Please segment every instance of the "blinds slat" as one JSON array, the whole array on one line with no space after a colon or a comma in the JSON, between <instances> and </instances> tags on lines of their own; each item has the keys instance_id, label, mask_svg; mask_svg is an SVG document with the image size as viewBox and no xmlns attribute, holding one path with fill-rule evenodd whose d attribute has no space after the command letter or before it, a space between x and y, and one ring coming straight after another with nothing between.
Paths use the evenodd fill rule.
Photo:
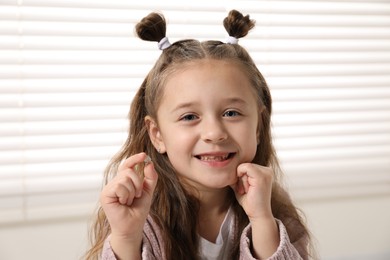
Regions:
<instances>
[{"instance_id":1,"label":"blinds slat","mask_svg":"<svg viewBox=\"0 0 390 260\"><path fill-rule=\"evenodd\" d=\"M350 147L362 147L374 145L386 145L390 146L390 134L383 133L381 134L352 135L344 136L327 136L320 139L317 137L308 136L310 137L290 138L280 138L276 140L275 145L278 150L289 151L298 150L302 150L320 148Z\"/></svg>"},{"instance_id":2,"label":"blinds slat","mask_svg":"<svg viewBox=\"0 0 390 260\"><path fill-rule=\"evenodd\" d=\"M101 147L66 148L30 150L20 151L0 151L0 163L5 165L9 164L28 163L58 162L75 161L98 160L108 160L117 152L118 146L105 146Z\"/></svg>"},{"instance_id":3,"label":"blinds slat","mask_svg":"<svg viewBox=\"0 0 390 260\"><path fill-rule=\"evenodd\" d=\"M55 121L57 120L49 121L23 121L23 125L19 122L3 123L0 126L0 136L6 138L14 136L22 136L47 135L63 135L84 134L88 133L92 134L97 133L124 133L128 128L128 123L125 117L125 113L123 113L123 119L113 119L115 118L104 120L105 119L97 120L77 120Z\"/></svg>"},{"instance_id":4,"label":"blinds slat","mask_svg":"<svg viewBox=\"0 0 390 260\"><path fill-rule=\"evenodd\" d=\"M48 109L44 107L36 108L20 108L0 109L0 121L5 123L8 122L41 121L52 121L75 120L117 119L122 119L126 117L129 106L116 106L96 107L92 106L86 107L56 107Z\"/></svg>"},{"instance_id":5,"label":"blinds slat","mask_svg":"<svg viewBox=\"0 0 390 260\"><path fill-rule=\"evenodd\" d=\"M0 183L0 197L8 197L13 195L14 194L22 194L24 189L23 180L22 178L13 178L15 179L7 180L2 180Z\"/></svg>"},{"instance_id":6,"label":"blinds slat","mask_svg":"<svg viewBox=\"0 0 390 260\"><path fill-rule=\"evenodd\" d=\"M43 178L25 178L25 189L24 193L29 194L60 193L72 191L85 191L92 190L96 192L97 188L101 187L101 175L97 174L97 175L68 176L56 176Z\"/></svg>"},{"instance_id":7,"label":"blinds slat","mask_svg":"<svg viewBox=\"0 0 390 260\"><path fill-rule=\"evenodd\" d=\"M334 147L331 149L325 148L321 148L302 150L296 150L292 153L287 151L279 151L278 154L282 159L282 160L287 162L292 161L299 161L322 160L341 160L354 158L358 159L362 159L366 158L368 153L371 157L378 156L388 156L390 159L390 147L385 144L381 145L377 145L353 147Z\"/></svg>"},{"instance_id":8,"label":"blinds slat","mask_svg":"<svg viewBox=\"0 0 390 260\"><path fill-rule=\"evenodd\" d=\"M371 87L355 89L347 88L334 88L329 87L324 89L319 88L311 89L302 89L298 88L292 89L283 89L279 90L277 89L273 90L273 100L276 102L289 101L293 100L298 101L330 100L332 101L341 100L345 101L357 99L366 100L385 99L390 98L390 89L381 87Z\"/></svg>"},{"instance_id":9,"label":"blinds slat","mask_svg":"<svg viewBox=\"0 0 390 260\"><path fill-rule=\"evenodd\" d=\"M20 180L25 177L23 171L28 172L28 177L43 178L46 176L68 176L97 175L101 176L102 171L106 165L106 160L85 160L87 161L53 162L33 163L29 163L14 165L0 165L0 179L10 180L14 178Z\"/></svg>"},{"instance_id":10,"label":"blinds slat","mask_svg":"<svg viewBox=\"0 0 390 260\"><path fill-rule=\"evenodd\" d=\"M0 78L4 78L8 79L24 77L27 78L62 78L66 77L73 78L90 78L94 76L104 78L115 77L113 78L139 77L147 72L150 66L142 65L123 65L117 64L115 65L26 65L22 66L16 65L0 65Z\"/></svg>"},{"instance_id":11,"label":"blinds slat","mask_svg":"<svg viewBox=\"0 0 390 260\"><path fill-rule=\"evenodd\" d=\"M24 220L24 214L25 210L23 200L21 197L6 197L4 198L0 197L0 212L1 210L0 219L0 224L4 223L15 222L20 222Z\"/></svg>"},{"instance_id":12,"label":"blinds slat","mask_svg":"<svg viewBox=\"0 0 390 260\"><path fill-rule=\"evenodd\" d=\"M390 75L376 75L344 76L336 75L331 77L311 76L295 76L297 77L285 76L278 77L272 76L268 77L267 81L271 88L273 90L277 88L284 89L304 88L308 89L323 88L345 88L358 89L362 87L383 87L387 88L390 80Z\"/></svg>"},{"instance_id":13,"label":"blinds slat","mask_svg":"<svg viewBox=\"0 0 390 260\"><path fill-rule=\"evenodd\" d=\"M341 25L338 27L301 27L297 26L295 27L291 26L267 27L263 27L259 26L254 32L254 37L257 37L261 39L266 39L270 38L279 39L324 39L328 40L329 38L336 39L354 40L359 39L365 40L366 39L381 39L388 40L390 30L386 27L363 27L359 28L351 27L342 27ZM323 44L327 44L326 40Z\"/></svg>"},{"instance_id":14,"label":"blinds slat","mask_svg":"<svg viewBox=\"0 0 390 260\"><path fill-rule=\"evenodd\" d=\"M23 35L23 50L89 50L130 50L154 50L157 54L156 45L154 44L141 44L141 40L130 37L127 35L123 37L105 36L76 36L68 37L70 36L41 35L37 36ZM20 37L9 35L0 35L0 46L5 49L12 49L19 50L19 44L22 40Z\"/></svg>"},{"instance_id":15,"label":"blinds slat","mask_svg":"<svg viewBox=\"0 0 390 260\"><path fill-rule=\"evenodd\" d=\"M139 78L102 78L100 79L92 78L74 79L64 78L59 79L23 79L22 83L20 79L4 79L0 80L0 91L5 94L36 93L71 93L86 92L90 93L97 92L128 92L130 96L133 93L130 91L141 85L143 79Z\"/></svg>"},{"instance_id":16,"label":"blinds slat","mask_svg":"<svg viewBox=\"0 0 390 260\"><path fill-rule=\"evenodd\" d=\"M282 167L290 174L292 181L297 180L301 181L313 178L316 180L318 176L323 175L325 176L332 175L329 180L340 177L343 178L341 172L349 175L353 174L362 175L371 175L378 173L382 174L386 172L389 176L390 164L388 158L385 154L381 156L368 156L363 160L357 160L354 158L346 158L342 160L338 160L332 161L328 160L312 160L304 162L297 162L291 161L282 163ZM375 181L374 176L371 181Z\"/></svg>"},{"instance_id":17,"label":"blinds slat","mask_svg":"<svg viewBox=\"0 0 390 260\"><path fill-rule=\"evenodd\" d=\"M2 138L0 136L0 150L6 150L10 151L17 150L43 149L58 148L66 148L85 147L89 147L120 146L126 140L125 135L121 132L122 133L84 134L61 135L39 136L24 136L21 139L19 136Z\"/></svg>"},{"instance_id":18,"label":"blinds slat","mask_svg":"<svg viewBox=\"0 0 390 260\"><path fill-rule=\"evenodd\" d=\"M170 0L162 1L153 0L145 2L123 1L95 0L86 0L82 1L72 0L58 0L54 2L50 0L24 0L23 5L25 6L56 7L72 7L85 8L92 9L90 8L119 9L127 8L138 9L149 9L153 8L158 9L173 9L186 11L191 10L207 11L216 10L221 10L221 7L224 7L223 2L219 1L214 1L210 3L209 1L202 0L194 2L186 3L186 5L178 5L176 1Z\"/></svg>"},{"instance_id":19,"label":"blinds slat","mask_svg":"<svg viewBox=\"0 0 390 260\"><path fill-rule=\"evenodd\" d=\"M328 2L316 1L242 1L242 6L240 10L247 13L257 12L262 13L283 13L306 14L339 14L362 15L386 15L390 13L389 7L386 3L374 2L362 2L360 3L356 1L352 4L341 1L333 2L331 6Z\"/></svg>"},{"instance_id":20,"label":"blinds slat","mask_svg":"<svg viewBox=\"0 0 390 260\"><path fill-rule=\"evenodd\" d=\"M378 98L379 99L371 100L362 99L360 100L345 100L307 101L309 100L303 101L291 101L279 102L274 104L274 109L275 113L297 113L314 112L347 111L353 111L376 110L388 110L390 107L390 99L386 98L382 99Z\"/></svg>"},{"instance_id":21,"label":"blinds slat","mask_svg":"<svg viewBox=\"0 0 390 260\"><path fill-rule=\"evenodd\" d=\"M19 31L19 22L10 20L12 21L8 21L0 23L0 34L7 34L14 35L18 35Z\"/></svg>"},{"instance_id":22,"label":"blinds slat","mask_svg":"<svg viewBox=\"0 0 390 260\"><path fill-rule=\"evenodd\" d=\"M344 198L355 198L363 194L366 196L380 196L382 195L387 196L389 193L390 185L386 183L377 183L373 185L368 185L344 186L333 186L319 187L315 189L306 187L304 188L298 188L294 190L294 194L296 199L302 201L316 201L325 199Z\"/></svg>"},{"instance_id":23,"label":"blinds slat","mask_svg":"<svg viewBox=\"0 0 390 260\"><path fill-rule=\"evenodd\" d=\"M138 65L143 64L149 64L156 59L156 55L152 52L148 51L90 51L38 51L25 51L21 52L16 50L12 51L8 50L6 51L0 51L0 64L19 64L21 61L25 64L102 64L134 64Z\"/></svg>"},{"instance_id":24,"label":"blinds slat","mask_svg":"<svg viewBox=\"0 0 390 260\"><path fill-rule=\"evenodd\" d=\"M109 106L128 105L130 99L134 94L129 92L117 93L98 93L79 93L75 95L71 93L47 94L5 94L0 97L0 103L2 107L53 107L60 106L58 107L75 106L81 107L86 106Z\"/></svg>"},{"instance_id":25,"label":"blinds slat","mask_svg":"<svg viewBox=\"0 0 390 260\"><path fill-rule=\"evenodd\" d=\"M360 127L363 122L366 124L370 124L378 122L390 122L390 113L386 110L374 110L370 111L345 111L327 112L313 113L309 111L307 113L291 114L274 114L272 120L273 127L294 126L304 127L312 125L318 125L318 127L327 127L327 125L348 124L356 124Z\"/></svg>"},{"instance_id":26,"label":"blinds slat","mask_svg":"<svg viewBox=\"0 0 390 260\"><path fill-rule=\"evenodd\" d=\"M314 64L335 64L342 63L340 64L367 63L390 63L390 55L386 52L382 52L378 51L374 52L364 52L362 51L358 52L336 53L310 52L274 52L271 51L267 52L257 52L252 57L256 62L258 64L307 64L305 63Z\"/></svg>"},{"instance_id":27,"label":"blinds slat","mask_svg":"<svg viewBox=\"0 0 390 260\"><path fill-rule=\"evenodd\" d=\"M0 20L17 20L18 18L19 11L17 7L15 6L4 6L3 0L2 2L3 6L0 9Z\"/></svg>"},{"instance_id":28,"label":"blinds slat","mask_svg":"<svg viewBox=\"0 0 390 260\"><path fill-rule=\"evenodd\" d=\"M337 181L337 186L353 186L360 185L358 186L367 185L374 185L379 184L386 183L390 182L390 175L386 173L382 173L380 174L376 173L371 175L367 174L366 175L352 174L345 174L341 176L340 175L336 176L332 175L333 181L329 178L322 178L325 174L317 176L320 177L315 181L318 188L329 187L335 185L334 180L335 178ZM305 186L303 179L297 179L294 184L300 187ZM390 184L388 184L388 185L390 189Z\"/></svg>"},{"instance_id":29,"label":"blinds slat","mask_svg":"<svg viewBox=\"0 0 390 260\"><path fill-rule=\"evenodd\" d=\"M136 23L146 15L149 11L149 9L126 8L118 9L89 9L88 13L86 13L84 8L67 8L47 7L43 8L29 7L24 7L20 9L21 16L27 21L31 21L70 22L103 23ZM180 10L171 10L164 12L165 16L174 18L169 20L169 22L174 23L209 24L218 24L224 17L221 12L214 12L210 11L206 12L202 12L202 20L198 20L199 11L192 11L188 10L184 13Z\"/></svg>"},{"instance_id":30,"label":"blinds slat","mask_svg":"<svg viewBox=\"0 0 390 260\"><path fill-rule=\"evenodd\" d=\"M244 41L243 45L253 52L256 51L294 51L309 52L313 51L338 52L363 51L390 51L390 41L387 32L379 32L377 38L372 35L361 34L355 39L345 37L341 39L337 37L333 37L329 35L323 37L327 39L317 39L322 37L323 33L321 31L320 35L310 34L310 36L300 35L295 38L284 35L275 35L275 34L263 37L263 39L258 39L254 40L249 39ZM304 40L299 38L307 38ZM262 40L260 45L259 41ZM345 35L342 32L341 35Z\"/></svg>"},{"instance_id":31,"label":"blinds slat","mask_svg":"<svg viewBox=\"0 0 390 260\"><path fill-rule=\"evenodd\" d=\"M390 13L389 8L385 1L360 1L354 0L352 4L347 1L343 1L333 2L331 6L327 2L317 1L313 2L307 1L240 1L240 7L243 12L254 13L259 12L267 13L271 12L278 13L285 13L314 14L328 13L343 14L373 14L382 15ZM185 5L177 5L175 1L170 0L164 1L133 2L101 0L97 1L85 0L82 2L74 0L61 1L39 0L25 0L23 3L24 6L51 7L83 8L94 9L100 8L109 9L148 9L152 6L156 9L174 9L183 11L194 10L206 12L213 11L219 11L233 8L235 4L227 3L220 1L214 1L210 3L209 1L199 1L188 3ZM17 0L7 0L2 3L17 5Z\"/></svg>"},{"instance_id":32,"label":"blinds slat","mask_svg":"<svg viewBox=\"0 0 390 260\"><path fill-rule=\"evenodd\" d=\"M290 138L308 136L324 137L334 135L338 135L343 136L347 135L372 134L384 134L390 132L390 121L366 122L361 121L356 123L347 123L343 122L331 124L322 124L300 125L297 124L293 125L289 125L281 127L274 127L273 131L275 138Z\"/></svg>"}]
</instances>

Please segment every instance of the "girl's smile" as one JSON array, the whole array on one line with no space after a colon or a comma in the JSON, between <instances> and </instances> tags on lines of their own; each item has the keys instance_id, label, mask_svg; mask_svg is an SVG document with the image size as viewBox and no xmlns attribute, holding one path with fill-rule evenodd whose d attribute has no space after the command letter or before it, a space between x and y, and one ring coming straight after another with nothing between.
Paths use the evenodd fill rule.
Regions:
<instances>
[{"instance_id":1,"label":"girl's smile","mask_svg":"<svg viewBox=\"0 0 390 260\"><path fill-rule=\"evenodd\" d=\"M149 130L155 146L166 152L173 166L181 177L189 181L196 186L205 186L211 188L219 188L234 184L237 180L237 166L244 162L251 162L255 155L257 147L257 133L259 107L254 90L242 68L234 63L225 61L209 59L204 59L184 64L167 77L163 95L158 109L157 120Z\"/></svg>"},{"instance_id":2,"label":"girl's smile","mask_svg":"<svg viewBox=\"0 0 390 260\"><path fill-rule=\"evenodd\" d=\"M235 155L235 153L231 152L208 152L210 153L205 153L197 155L194 156L199 160L206 166L211 167L220 168L224 167L230 163Z\"/></svg>"}]
</instances>

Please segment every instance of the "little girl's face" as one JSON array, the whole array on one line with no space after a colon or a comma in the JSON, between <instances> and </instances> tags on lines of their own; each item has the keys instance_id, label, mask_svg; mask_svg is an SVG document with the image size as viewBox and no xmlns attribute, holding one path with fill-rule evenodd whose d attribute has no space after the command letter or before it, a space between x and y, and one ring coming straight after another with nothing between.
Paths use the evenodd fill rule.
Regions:
<instances>
[{"instance_id":1,"label":"little girl's face","mask_svg":"<svg viewBox=\"0 0 390 260\"><path fill-rule=\"evenodd\" d=\"M257 102L256 94L241 67L231 62L206 59L187 64L183 67L169 76L164 87L164 93L157 114L158 128L155 132L160 146L167 154L178 174L199 189L206 188L222 188L237 182L236 172L238 165L244 162L251 162L255 155L258 141L257 136L259 106Z\"/></svg>"}]
</instances>

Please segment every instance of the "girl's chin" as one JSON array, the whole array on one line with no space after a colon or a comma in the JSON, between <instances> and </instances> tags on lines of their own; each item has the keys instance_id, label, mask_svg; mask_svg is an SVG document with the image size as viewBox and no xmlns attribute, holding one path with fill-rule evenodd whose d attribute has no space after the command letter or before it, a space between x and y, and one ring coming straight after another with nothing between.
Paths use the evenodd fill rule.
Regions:
<instances>
[{"instance_id":1,"label":"girl's chin","mask_svg":"<svg viewBox=\"0 0 390 260\"><path fill-rule=\"evenodd\" d=\"M212 182L212 181L205 183L204 181L203 183L197 182L188 181L186 182L190 187L194 188L198 191L204 191L208 190L209 191L214 190L218 190L222 189L229 188L237 183L237 178L234 180L227 181L221 182Z\"/></svg>"},{"instance_id":2,"label":"girl's chin","mask_svg":"<svg viewBox=\"0 0 390 260\"><path fill-rule=\"evenodd\" d=\"M237 184L238 180L238 179L236 176L235 178L231 180L227 180L222 182L216 183L214 183L214 185L210 182L207 184L206 185L211 188L220 189L221 189L233 186L233 185Z\"/></svg>"}]
</instances>

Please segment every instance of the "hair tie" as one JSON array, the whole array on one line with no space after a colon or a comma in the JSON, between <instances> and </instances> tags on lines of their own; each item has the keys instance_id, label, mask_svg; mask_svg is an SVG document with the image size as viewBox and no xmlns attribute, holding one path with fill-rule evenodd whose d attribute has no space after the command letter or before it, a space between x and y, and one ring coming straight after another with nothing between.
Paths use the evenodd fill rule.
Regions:
<instances>
[{"instance_id":1,"label":"hair tie","mask_svg":"<svg viewBox=\"0 0 390 260\"><path fill-rule=\"evenodd\" d=\"M237 38L233 36L229 36L226 40L226 43L229 44L238 44L238 38Z\"/></svg>"},{"instance_id":2,"label":"hair tie","mask_svg":"<svg viewBox=\"0 0 390 260\"><path fill-rule=\"evenodd\" d=\"M158 48L161 50L163 50L171 46L171 44L168 39L169 38L165 37L161 39L158 43Z\"/></svg>"}]
</instances>

